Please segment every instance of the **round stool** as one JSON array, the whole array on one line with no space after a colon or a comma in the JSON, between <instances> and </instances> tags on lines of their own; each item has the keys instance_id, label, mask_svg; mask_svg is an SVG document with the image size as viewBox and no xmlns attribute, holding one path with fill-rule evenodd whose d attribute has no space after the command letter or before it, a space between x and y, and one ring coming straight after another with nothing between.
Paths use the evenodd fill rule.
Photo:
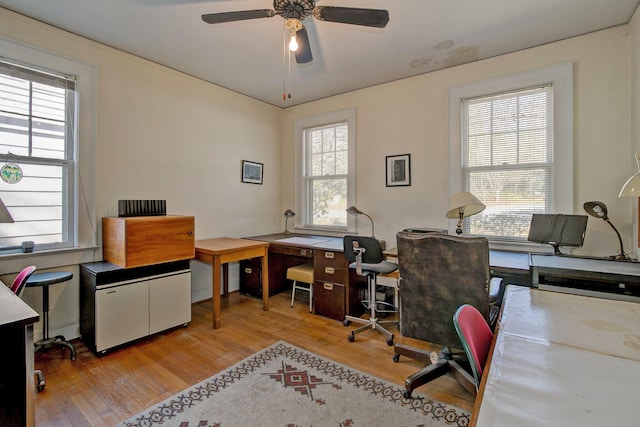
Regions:
<instances>
[{"instance_id":1,"label":"round stool","mask_svg":"<svg viewBox=\"0 0 640 427\"><path fill-rule=\"evenodd\" d=\"M75 347L70 343L66 341L65 337L61 335L49 338L48 322L49 302L49 285L65 282L71 280L74 275L70 272L56 272L33 273L26 283L26 287L42 287L43 332L43 339L34 343L36 352L42 350L47 350L55 346L66 347L71 351L70 359L75 361L76 357Z\"/></svg>"}]
</instances>

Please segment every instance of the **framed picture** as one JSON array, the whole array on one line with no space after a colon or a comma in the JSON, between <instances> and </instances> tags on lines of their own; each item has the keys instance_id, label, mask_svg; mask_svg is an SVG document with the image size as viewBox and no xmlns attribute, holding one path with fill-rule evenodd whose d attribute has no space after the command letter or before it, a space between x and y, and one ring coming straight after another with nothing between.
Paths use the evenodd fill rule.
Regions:
<instances>
[{"instance_id":1,"label":"framed picture","mask_svg":"<svg viewBox=\"0 0 640 427\"><path fill-rule=\"evenodd\" d=\"M243 160L242 163L242 183L263 184L263 164L255 162Z\"/></svg>"},{"instance_id":2,"label":"framed picture","mask_svg":"<svg viewBox=\"0 0 640 427\"><path fill-rule=\"evenodd\" d=\"M399 186L411 186L410 159L410 154L386 156L386 187Z\"/></svg>"}]
</instances>

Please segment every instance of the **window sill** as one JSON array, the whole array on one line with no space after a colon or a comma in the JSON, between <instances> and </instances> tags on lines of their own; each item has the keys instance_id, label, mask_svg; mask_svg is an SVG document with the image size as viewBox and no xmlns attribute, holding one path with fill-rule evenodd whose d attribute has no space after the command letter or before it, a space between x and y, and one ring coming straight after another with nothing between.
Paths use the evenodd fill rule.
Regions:
<instances>
[{"instance_id":1,"label":"window sill","mask_svg":"<svg viewBox=\"0 0 640 427\"><path fill-rule=\"evenodd\" d=\"M19 252L9 252L4 254L0 254L0 260L2 273L7 272L20 271L23 267L31 264L36 265L38 269L51 268L79 264L88 262L92 262L96 260L96 250L101 249L95 245L91 247L85 247L65 248L49 250L37 251L27 253Z\"/></svg>"}]
</instances>

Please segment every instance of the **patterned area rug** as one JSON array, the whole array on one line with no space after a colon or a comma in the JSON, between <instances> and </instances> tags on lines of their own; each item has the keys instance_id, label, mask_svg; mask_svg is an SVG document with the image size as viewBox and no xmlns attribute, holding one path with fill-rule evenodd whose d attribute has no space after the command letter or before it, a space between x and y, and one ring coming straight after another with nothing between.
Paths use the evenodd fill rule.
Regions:
<instances>
[{"instance_id":1,"label":"patterned area rug","mask_svg":"<svg viewBox=\"0 0 640 427\"><path fill-rule=\"evenodd\" d=\"M291 427L326 426L344 427L373 426L410 426L414 427L467 426L469 422L469 414L455 407L431 400L414 392L414 399L403 399L403 388L326 359L284 342L280 341L206 380L123 422L120 426L226 427L230 426Z\"/></svg>"}]
</instances>

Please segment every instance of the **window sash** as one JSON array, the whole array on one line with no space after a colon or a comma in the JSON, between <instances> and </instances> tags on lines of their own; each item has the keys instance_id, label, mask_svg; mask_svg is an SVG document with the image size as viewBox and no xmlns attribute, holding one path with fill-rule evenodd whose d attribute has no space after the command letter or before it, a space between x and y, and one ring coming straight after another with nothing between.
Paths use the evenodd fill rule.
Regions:
<instances>
[{"instance_id":1,"label":"window sash","mask_svg":"<svg viewBox=\"0 0 640 427\"><path fill-rule=\"evenodd\" d=\"M304 151L305 210L304 227L343 230L347 230L347 213L346 215L349 171L349 135L348 122L343 120L336 122L303 129Z\"/></svg>"},{"instance_id":2,"label":"window sash","mask_svg":"<svg viewBox=\"0 0 640 427\"><path fill-rule=\"evenodd\" d=\"M554 88L550 85L541 86L462 100L462 180L464 189L473 193L487 206L486 210L463 221L463 228L466 233L515 241L526 241L532 213L545 213L553 211L553 106L552 97Z\"/></svg>"}]
</instances>

